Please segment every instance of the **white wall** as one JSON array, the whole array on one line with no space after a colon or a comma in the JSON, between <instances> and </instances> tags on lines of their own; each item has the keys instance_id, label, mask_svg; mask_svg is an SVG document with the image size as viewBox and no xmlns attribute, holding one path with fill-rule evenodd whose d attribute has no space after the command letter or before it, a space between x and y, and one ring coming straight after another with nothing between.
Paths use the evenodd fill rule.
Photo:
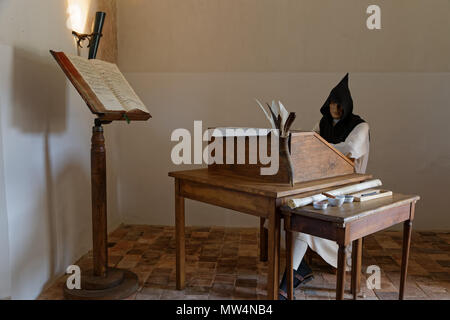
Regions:
<instances>
[{"instance_id":1,"label":"white wall","mask_svg":"<svg viewBox=\"0 0 450 320\"><path fill-rule=\"evenodd\" d=\"M320 118L319 110L331 88L344 76L340 73L266 73L128 73L127 77L152 111L154 119L148 124L135 124L129 127L117 127L120 147L120 211L125 213L126 223L173 225L174 221L173 180L166 175L169 171L193 168L196 166L175 167L170 160L171 148L176 144L170 142L170 135L175 128L193 129L193 121L203 119L205 127L225 126L266 127L265 118L253 101L254 96L264 100L281 99L289 110L295 111L299 117L294 125L295 129L310 130ZM450 126L446 125L450 113L448 109L450 74L414 73L351 73L350 83L357 113L369 121L371 128L372 146L368 172L381 179L386 187L406 194L419 194L422 198L418 205L415 227L419 229L448 229L450 225L445 193L450 189L450 150L446 137L450 136ZM187 201L187 222L193 225L255 226L257 219L240 214L224 214L227 210L193 202Z\"/></svg>"},{"instance_id":2,"label":"white wall","mask_svg":"<svg viewBox=\"0 0 450 320\"><path fill-rule=\"evenodd\" d=\"M6 208L6 200L4 178L3 145L1 131L2 133L2 121L0 121L0 253L1 257L0 262L0 300L10 297L11 287L10 261L9 256L9 243L8 222L8 218ZM9 57L6 59L0 59L0 70L2 70L0 77L0 88L5 88L6 86L5 80L10 74L10 66L6 63L11 60L12 52L9 47L6 47L0 44L0 57ZM2 106L4 103L4 95L0 95L0 120L2 117Z\"/></svg>"},{"instance_id":3,"label":"white wall","mask_svg":"<svg viewBox=\"0 0 450 320\"><path fill-rule=\"evenodd\" d=\"M73 263L91 248L90 149L91 128L93 124L93 118L82 100L69 83L49 53L49 49L60 50L72 54L76 53L71 31L66 28L67 2L59 0L1 0L0 5L0 58L2 69L0 73L2 85L0 89L1 138L3 145L3 152L4 184L0 182L0 233L7 230L9 246L10 281L4 278L6 286L11 283L10 296L14 299L34 299L55 277L64 273L67 266ZM122 220L116 208L116 177L113 164L109 161L109 226L114 229ZM2 268L4 259L8 257L8 252L3 250L3 237L0 241ZM114 139L107 131L107 138L110 146ZM2 193L6 195L6 205L1 197ZM6 206L7 218L3 214Z\"/></svg>"},{"instance_id":4,"label":"white wall","mask_svg":"<svg viewBox=\"0 0 450 320\"><path fill-rule=\"evenodd\" d=\"M150 109L154 118L147 124L117 127L120 170L120 209L125 215L126 222L170 225L174 223L173 180L167 177L167 172L191 167L178 168L171 163L170 152L175 143L170 142L170 133L177 128L192 128L194 120L203 120L205 127L224 126L267 126L263 115L252 99L257 97L263 100L281 99L290 110L296 111L298 118L293 128L308 130L320 119L319 109L332 89L347 71L351 73L350 84L355 103L355 111L368 121L372 129L372 149L368 172L383 180L386 187L398 192L418 194L423 197L418 206L415 229L450 229L450 216L446 205L447 191L450 187L450 149L448 144L450 111L448 107L450 78L448 58L450 51L449 26L450 3L446 1L377 1L382 7L382 31L369 31L365 26L367 6L373 2L354 0L339 1L279 0L184 0L135 0L119 2L119 65ZM227 210L187 201L187 224L199 225L255 226L259 220L240 214L226 214Z\"/></svg>"},{"instance_id":5,"label":"white wall","mask_svg":"<svg viewBox=\"0 0 450 320\"><path fill-rule=\"evenodd\" d=\"M450 40L447 33L450 27L450 3L446 0L338 0L154 0L119 0L119 62L122 69L128 72L351 72L434 72L449 71ZM369 31L366 26L367 9L372 3L381 7L381 30Z\"/></svg>"}]
</instances>

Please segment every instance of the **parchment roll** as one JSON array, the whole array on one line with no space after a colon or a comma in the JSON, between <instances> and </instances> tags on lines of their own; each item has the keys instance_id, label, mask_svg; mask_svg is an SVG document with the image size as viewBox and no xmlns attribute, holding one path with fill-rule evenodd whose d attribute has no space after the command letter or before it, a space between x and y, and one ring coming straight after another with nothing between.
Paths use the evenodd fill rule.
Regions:
<instances>
[{"instance_id":1,"label":"parchment roll","mask_svg":"<svg viewBox=\"0 0 450 320\"><path fill-rule=\"evenodd\" d=\"M372 188L381 186L382 184L381 180L377 179L371 180L365 182L352 185L340 188L326 192L334 196L350 194L353 193ZM293 209L299 207L305 206L310 204L316 201L322 201L328 198L321 194L317 194L312 196L303 198L293 199L288 201L287 205Z\"/></svg>"}]
</instances>

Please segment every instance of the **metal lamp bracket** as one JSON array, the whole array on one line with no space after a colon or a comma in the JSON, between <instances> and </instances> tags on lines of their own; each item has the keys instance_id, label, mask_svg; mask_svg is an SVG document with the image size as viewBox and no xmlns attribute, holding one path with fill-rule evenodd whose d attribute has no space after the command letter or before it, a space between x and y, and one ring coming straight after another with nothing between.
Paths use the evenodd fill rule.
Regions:
<instances>
[{"instance_id":1,"label":"metal lamp bracket","mask_svg":"<svg viewBox=\"0 0 450 320\"><path fill-rule=\"evenodd\" d=\"M72 33L75 37L77 39L77 43L78 47L83 48L82 44L80 43L86 40L90 41L87 47L88 48L90 48L94 39L96 38L96 36L102 37L104 35L100 33L85 34L82 34L75 31L72 32Z\"/></svg>"}]
</instances>

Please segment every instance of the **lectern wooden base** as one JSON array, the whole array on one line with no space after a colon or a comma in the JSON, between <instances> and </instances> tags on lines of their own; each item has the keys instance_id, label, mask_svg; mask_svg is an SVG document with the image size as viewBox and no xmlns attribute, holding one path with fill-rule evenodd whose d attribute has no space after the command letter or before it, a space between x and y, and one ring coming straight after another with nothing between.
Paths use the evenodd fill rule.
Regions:
<instances>
[{"instance_id":1,"label":"lectern wooden base","mask_svg":"<svg viewBox=\"0 0 450 320\"><path fill-rule=\"evenodd\" d=\"M65 285L64 290L64 297L68 300L121 300L130 297L138 288L138 279L137 275L127 270L113 269L108 269L106 277L99 277L93 276L93 271L88 271L84 278L82 274L81 290L75 290L68 289Z\"/></svg>"}]
</instances>

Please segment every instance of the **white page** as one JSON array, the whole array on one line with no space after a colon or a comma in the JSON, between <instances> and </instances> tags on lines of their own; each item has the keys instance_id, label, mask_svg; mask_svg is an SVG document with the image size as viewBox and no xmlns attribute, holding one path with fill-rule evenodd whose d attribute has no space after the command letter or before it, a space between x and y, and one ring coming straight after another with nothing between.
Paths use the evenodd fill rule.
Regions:
<instances>
[{"instance_id":1,"label":"white page","mask_svg":"<svg viewBox=\"0 0 450 320\"><path fill-rule=\"evenodd\" d=\"M105 82L116 97L128 112L129 111L136 109L149 113L147 108L134 91L117 66L114 64L99 60L91 60L93 64L100 73Z\"/></svg>"},{"instance_id":2,"label":"white page","mask_svg":"<svg viewBox=\"0 0 450 320\"><path fill-rule=\"evenodd\" d=\"M81 57L75 56L71 56L67 55L68 58L86 82L106 109L110 111L124 111L125 109L122 104L119 100L113 93L108 85L105 81L102 74L94 67L90 60Z\"/></svg>"}]
</instances>

